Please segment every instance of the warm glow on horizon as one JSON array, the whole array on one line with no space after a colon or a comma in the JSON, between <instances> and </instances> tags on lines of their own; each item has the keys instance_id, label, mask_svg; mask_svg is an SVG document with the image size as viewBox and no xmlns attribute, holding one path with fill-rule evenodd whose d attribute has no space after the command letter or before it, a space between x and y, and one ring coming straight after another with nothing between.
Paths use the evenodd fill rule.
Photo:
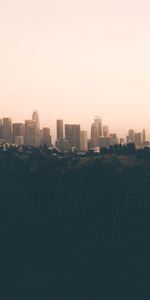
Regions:
<instances>
[{"instance_id":1,"label":"warm glow on horizon","mask_svg":"<svg viewBox=\"0 0 150 300\"><path fill-rule=\"evenodd\" d=\"M1 67L0 76L1 87L0 92L0 118L4 116L11 116L14 121L23 121L31 117L33 110L37 109L39 113L41 124L45 126L49 125L55 128L56 118L61 118L67 123L80 123L83 129L89 129L95 115L100 115L104 124L109 125L112 132L125 133L130 127L139 130L145 128L150 131L150 41L149 37L150 31L150 2L146 0L142 1L128 0L124 1L116 0L96 0L92 1L86 0L58 0L54 1L44 0L29 1L17 0L10 0L6 1L0 0L0 47L1 51L0 62Z\"/></svg>"}]
</instances>

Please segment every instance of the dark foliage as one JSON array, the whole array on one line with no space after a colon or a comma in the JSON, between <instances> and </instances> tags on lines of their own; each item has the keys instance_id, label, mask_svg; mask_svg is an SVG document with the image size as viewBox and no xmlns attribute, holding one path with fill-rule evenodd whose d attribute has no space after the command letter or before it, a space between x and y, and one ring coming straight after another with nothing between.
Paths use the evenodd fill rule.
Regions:
<instances>
[{"instance_id":1,"label":"dark foliage","mask_svg":"<svg viewBox=\"0 0 150 300\"><path fill-rule=\"evenodd\" d=\"M68 300L75 299L110 299L117 295L122 299L126 293L133 291L135 299L135 291L140 288L144 290L148 288L150 280L150 152L146 149L136 152L133 146L129 146L123 155L123 146L110 148L110 152L103 151L103 155L85 157L71 156L66 157L54 155L46 149L42 153L41 149L25 149L21 152L14 149L0 153L0 195L1 245L2 299L15 299L19 300L34 299L64 299Z\"/></svg>"}]
</instances>

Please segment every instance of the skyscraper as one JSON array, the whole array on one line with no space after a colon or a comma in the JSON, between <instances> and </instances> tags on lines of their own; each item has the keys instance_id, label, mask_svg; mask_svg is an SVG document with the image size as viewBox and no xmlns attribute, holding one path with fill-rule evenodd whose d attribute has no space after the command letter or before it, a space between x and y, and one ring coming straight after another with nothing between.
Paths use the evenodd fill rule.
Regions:
<instances>
[{"instance_id":1,"label":"skyscraper","mask_svg":"<svg viewBox=\"0 0 150 300\"><path fill-rule=\"evenodd\" d=\"M128 131L128 135L126 139L127 143L134 143L135 141L135 133L133 129L131 129Z\"/></svg>"},{"instance_id":2,"label":"skyscraper","mask_svg":"<svg viewBox=\"0 0 150 300\"><path fill-rule=\"evenodd\" d=\"M95 116L94 123L97 127L98 135L98 137L101 137L102 135L102 121L100 117L99 116Z\"/></svg>"},{"instance_id":3,"label":"skyscraper","mask_svg":"<svg viewBox=\"0 0 150 300\"><path fill-rule=\"evenodd\" d=\"M3 139L3 126L2 119L0 119L0 139Z\"/></svg>"},{"instance_id":4,"label":"skyscraper","mask_svg":"<svg viewBox=\"0 0 150 300\"><path fill-rule=\"evenodd\" d=\"M32 120L25 120L25 144L28 145L35 146L36 148L37 144L37 139L36 135L37 133L37 129L36 122Z\"/></svg>"},{"instance_id":5,"label":"skyscraper","mask_svg":"<svg viewBox=\"0 0 150 300\"><path fill-rule=\"evenodd\" d=\"M142 144L145 145L146 141L146 130L144 128L142 131Z\"/></svg>"},{"instance_id":6,"label":"skyscraper","mask_svg":"<svg viewBox=\"0 0 150 300\"><path fill-rule=\"evenodd\" d=\"M57 124L57 140L59 140L59 138L63 138L63 120L59 120L61 119L57 120L56 124L57 122L56 126Z\"/></svg>"},{"instance_id":7,"label":"skyscraper","mask_svg":"<svg viewBox=\"0 0 150 300\"><path fill-rule=\"evenodd\" d=\"M68 140L65 138L59 138L56 142L56 148L57 148L62 151L67 151L69 148L68 144Z\"/></svg>"},{"instance_id":8,"label":"skyscraper","mask_svg":"<svg viewBox=\"0 0 150 300\"><path fill-rule=\"evenodd\" d=\"M98 134L97 125L94 123L92 123L91 128L91 142L92 148L99 146L98 145Z\"/></svg>"},{"instance_id":9,"label":"skyscraper","mask_svg":"<svg viewBox=\"0 0 150 300\"><path fill-rule=\"evenodd\" d=\"M23 137L19 139L23 141L24 144L25 129L25 125L22 123L13 123L13 142L14 144L16 140L20 140L18 139L20 138L16 139L18 137Z\"/></svg>"},{"instance_id":10,"label":"skyscraper","mask_svg":"<svg viewBox=\"0 0 150 300\"><path fill-rule=\"evenodd\" d=\"M142 137L141 132L136 132L135 135L135 143L136 147L140 147L142 142Z\"/></svg>"},{"instance_id":11,"label":"skyscraper","mask_svg":"<svg viewBox=\"0 0 150 300\"><path fill-rule=\"evenodd\" d=\"M117 135L116 133L112 133L110 134L111 140L111 144L113 145L118 144L118 140Z\"/></svg>"},{"instance_id":12,"label":"skyscraper","mask_svg":"<svg viewBox=\"0 0 150 300\"><path fill-rule=\"evenodd\" d=\"M98 146L98 138L102 136L102 121L100 117L99 116L95 116L94 121L94 122L91 126L91 139L92 147L94 148Z\"/></svg>"},{"instance_id":13,"label":"skyscraper","mask_svg":"<svg viewBox=\"0 0 150 300\"><path fill-rule=\"evenodd\" d=\"M103 135L104 137L108 137L109 135L109 129L107 125L104 125L103 128Z\"/></svg>"},{"instance_id":14,"label":"skyscraper","mask_svg":"<svg viewBox=\"0 0 150 300\"><path fill-rule=\"evenodd\" d=\"M49 148L51 145L51 139L50 132L50 128L46 127L45 126L42 130L42 143L43 145L47 145Z\"/></svg>"},{"instance_id":15,"label":"skyscraper","mask_svg":"<svg viewBox=\"0 0 150 300\"><path fill-rule=\"evenodd\" d=\"M11 143L12 141L12 122L11 118L3 118L3 138L6 142Z\"/></svg>"},{"instance_id":16,"label":"skyscraper","mask_svg":"<svg viewBox=\"0 0 150 300\"><path fill-rule=\"evenodd\" d=\"M80 151L86 152L88 149L87 136L87 132L83 130L81 130L80 135Z\"/></svg>"},{"instance_id":17,"label":"skyscraper","mask_svg":"<svg viewBox=\"0 0 150 300\"><path fill-rule=\"evenodd\" d=\"M98 140L98 146L101 148L109 148L111 144L111 137L107 136L105 137L99 137Z\"/></svg>"},{"instance_id":18,"label":"skyscraper","mask_svg":"<svg viewBox=\"0 0 150 300\"><path fill-rule=\"evenodd\" d=\"M80 125L78 124L65 124L65 138L67 139L68 143L69 150L70 148L71 150L74 146L79 152L80 148Z\"/></svg>"},{"instance_id":19,"label":"skyscraper","mask_svg":"<svg viewBox=\"0 0 150 300\"><path fill-rule=\"evenodd\" d=\"M35 121L37 129L39 130L40 129L40 125L39 116L37 111L34 111L32 115L32 120Z\"/></svg>"},{"instance_id":20,"label":"skyscraper","mask_svg":"<svg viewBox=\"0 0 150 300\"><path fill-rule=\"evenodd\" d=\"M41 144L40 135L40 125L39 116L37 111L34 111L32 115L32 121L36 122L35 123L36 129L35 140L36 138L36 146L39 146Z\"/></svg>"}]
</instances>

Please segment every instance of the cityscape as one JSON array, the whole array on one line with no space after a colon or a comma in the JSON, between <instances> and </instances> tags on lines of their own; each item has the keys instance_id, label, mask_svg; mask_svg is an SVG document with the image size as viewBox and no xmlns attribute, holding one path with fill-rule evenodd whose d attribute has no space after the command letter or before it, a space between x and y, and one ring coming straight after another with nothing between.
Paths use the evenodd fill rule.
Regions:
<instances>
[{"instance_id":1,"label":"cityscape","mask_svg":"<svg viewBox=\"0 0 150 300\"><path fill-rule=\"evenodd\" d=\"M95 116L94 121L91 125L90 139L88 138L88 134L86 130L82 130L80 124L64 124L64 121L60 119L56 120L56 141L52 143L51 131L49 127L40 128L40 118L38 112L34 111L32 115L32 118L27 120L23 123L13 123L12 118L8 117L3 117L0 121L0 144L3 145L7 144L19 146L25 145L28 146L38 147L42 145L46 145L48 147L55 147L61 151L69 151L86 152L90 150L98 151L102 148L108 148L113 145L134 143L137 149L147 147L149 146L149 142L146 138L146 131L144 128L141 132L137 132L133 129L129 129L126 138L119 138L116 133L111 133L108 125L104 125L100 116Z\"/></svg>"},{"instance_id":2,"label":"cityscape","mask_svg":"<svg viewBox=\"0 0 150 300\"><path fill-rule=\"evenodd\" d=\"M150 115L150 1L125 0L54 0L0 0L0 109L0 215L1 227L0 246L1 252L0 257L1 281L0 300L80 300L145 299L150 293Z\"/></svg>"}]
</instances>

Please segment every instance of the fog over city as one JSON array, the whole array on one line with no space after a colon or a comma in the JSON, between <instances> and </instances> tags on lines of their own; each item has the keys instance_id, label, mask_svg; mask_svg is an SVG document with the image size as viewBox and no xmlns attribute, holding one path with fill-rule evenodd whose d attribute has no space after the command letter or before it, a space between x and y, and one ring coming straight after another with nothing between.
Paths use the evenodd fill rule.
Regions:
<instances>
[{"instance_id":1,"label":"fog over city","mask_svg":"<svg viewBox=\"0 0 150 300\"><path fill-rule=\"evenodd\" d=\"M55 119L62 118L67 123L80 123L84 129L90 131L88 125L96 114L100 115L106 124L110 125L113 131L126 135L128 128L133 128L139 132L143 127L150 131L149 119L150 101L149 79L150 75L150 43L149 39L150 23L150 3L146 0L142 1L97 0L92 1L88 0L77 1L63 0L50 1L44 0L30 1L16 0L0 1L0 33L1 37L0 42L1 53L0 62L1 67L0 76L1 87L0 96L1 116L12 116L14 123L27 119L32 110L38 109L42 126L49 126L54 130Z\"/></svg>"}]
</instances>

